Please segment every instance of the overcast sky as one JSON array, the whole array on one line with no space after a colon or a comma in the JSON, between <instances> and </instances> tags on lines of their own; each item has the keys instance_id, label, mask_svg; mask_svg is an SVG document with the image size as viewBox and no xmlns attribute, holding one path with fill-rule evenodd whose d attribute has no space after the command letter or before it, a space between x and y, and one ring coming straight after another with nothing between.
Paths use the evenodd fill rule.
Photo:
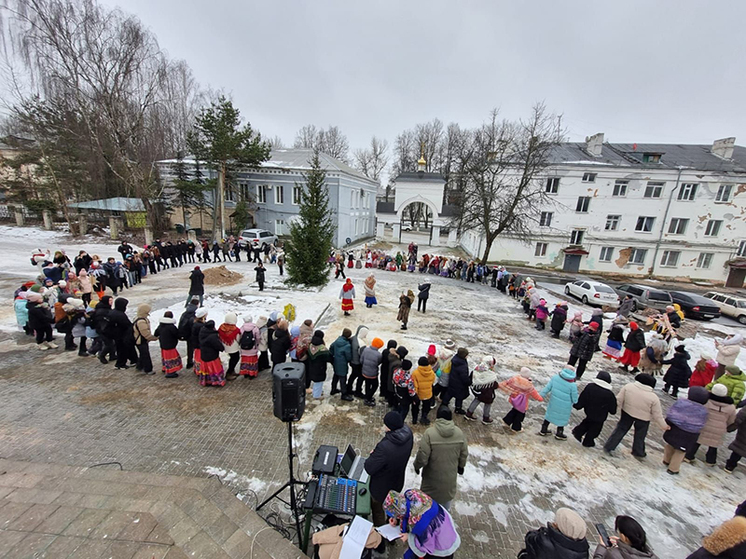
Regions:
<instances>
[{"instance_id":1,"label":"overcast sky","mask_svg":"<svg viewBox=\"0 0 746 559\"><path fill-rule=\"evenodd\" d=\"M543 100L551 111L561 113L571 141L602 131L610 141L708 143L717 138L736 135L738 144L746 144L746 32L746 1L572 1L542 0L520 1L308 0L300 3L281 0L101 0L138 15L172 57L186 59L199 81L230 94L242 113L265 136L279 135L288 145L303 124L336 125L348 136L351 148L364 146L372 134L392 140L402 130L435 117L469 127L479 124L494 106L510 119L526 116L534 102Z\"/></svg>"}]
</instances>

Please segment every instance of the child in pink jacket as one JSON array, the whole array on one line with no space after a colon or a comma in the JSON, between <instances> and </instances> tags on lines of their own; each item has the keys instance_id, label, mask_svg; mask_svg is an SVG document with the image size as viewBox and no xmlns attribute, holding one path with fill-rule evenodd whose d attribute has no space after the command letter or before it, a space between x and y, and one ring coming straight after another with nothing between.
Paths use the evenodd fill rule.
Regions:
<instances>
[{"instance_id":1,"label":"child in pink jacket","mask_svg":"<svg viewBox=\"0 0 746 559\"><path fill-rule=\"evenodd\" d=\"M530 369L523 367L519 375L516 375L498 385L500 390L509 395L509 401L512 407L503 419L506 427L510 428L510 433L514 434L522 431L522 423L525 418L529 403L529 399L533 399L539 401L543 401L543 399L534 386L530 378Z\"/></svg>"}]
</instances>

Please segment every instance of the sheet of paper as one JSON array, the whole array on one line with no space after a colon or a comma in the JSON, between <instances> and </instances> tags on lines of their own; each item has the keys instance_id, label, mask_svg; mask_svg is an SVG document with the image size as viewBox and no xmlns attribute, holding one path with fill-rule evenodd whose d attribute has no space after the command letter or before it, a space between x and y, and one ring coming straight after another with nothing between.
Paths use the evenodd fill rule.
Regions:
<instances>
[{"instance_id":1,"label":"sheet of paper","mask_svg":"<svg viewBox=\"0 0 746 559\"><path fill-rule=\"evenodd\" d=\"M359 559L362 555L364 548L373 525L371 522L359 516L355 516L348 530L343 539L343 545L340 554L340 559Z\"/></svg>"},{"instance_id":2,"label":"sheet of paper","mask_svg":"<svg viewBox=\"0 0 746 559\"><path fill-rule=\"evenodd\" d=\"M393 526L388 523L375 529L385 538L390 541L393 541L401 536L401 530L399 526Z\"/></svg>"}]
</instances>

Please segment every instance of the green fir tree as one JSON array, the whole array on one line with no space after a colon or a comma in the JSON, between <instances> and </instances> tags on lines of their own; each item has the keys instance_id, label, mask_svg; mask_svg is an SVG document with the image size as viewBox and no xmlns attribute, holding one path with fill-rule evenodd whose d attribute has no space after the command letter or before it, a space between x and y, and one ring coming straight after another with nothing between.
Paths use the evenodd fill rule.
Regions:
<instances>
[{"instance_id":1,"label":"green fir tree","mask_svg":"<svg viewBox=\"0 0 746 559\"><path fill-rule=\"evenodd\" d=\"M311 168L305 175L305 184L297 184L301 189L301 198L299 210L299 218L290 223L290 238L286 244L287 267L290 283L320 286L327 284L329 266L328 261L336 228L329 206L328 188L325 183L326 171L321 167L318 152L316 150L310 162Z\"/></svg>"}]
</instances>

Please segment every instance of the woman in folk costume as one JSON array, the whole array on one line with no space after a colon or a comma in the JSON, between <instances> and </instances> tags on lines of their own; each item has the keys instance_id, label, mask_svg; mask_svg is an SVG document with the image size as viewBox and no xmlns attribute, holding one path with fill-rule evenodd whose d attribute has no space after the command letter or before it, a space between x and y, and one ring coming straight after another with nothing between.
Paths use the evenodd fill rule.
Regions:
<instances>
[{"instance_id":1,"label":"woman in folk costume","mask_svg":"<svg viewBox=\"0 0 746 559\"><path fill-rule=\"evenodd\" d=\"M371 273L364 281L365 299L365 303L367 308L372 308L372 306L377 304L377 298L376 300L375 290L376 280L374 274Z\"/></svg>"},{"instance_id":2,"label":"woman in folk costume","mask_svg":"<svg viewBox=\"0 0 746 559\"><path fill-rule=\"evenodd\" d=\"M214 321L210 320L204 324L199 333L201 367L200 372L200 386L225 386L225 373L220 356L220 352L226 350L219 337L218 331L216 330Z\"/></svg>"},{"instance_id":3,"label":"woman in folk costume","mask_svg":"<svg viewBox=\"0 0 746 559\"><path fill-rule=\"evenodd\" d=\"M238 376L235 371L236 367L239 362L240 354L239 339L241 332L237 326L237 318L236 314L232 312L228 312L225 316L224 323L219 327L218 332L220 340L225 347L225 351L229 356L229 362L228 369L226 373L226 380L235 380Z\"/></svg>"},{"instance_id":4,"label":"woman in folk costume","mask_svg":"<svg viewBox=\"0 0 746 559\"><path fill-rule=\"evenodd\" d=\"M159 324L154 333L158 339L161 350L162 370L166 378L175 378L179 376L178 373L182 368L182 361L179 353L176 348L179 340L179 332L171 311L166 311L163 317L159 320Z\"/></svg>"},{"instance_id":5,"label":"woman in folk costume","mask_svg":"<svg viewBox=\"0 0 746 559\"><path fill-rule=\"evenodd\" d=\"M239 374L245 378L255 379L258 374L259 346L261 338L259 329L257 325L253 323L252 317L248 315L243 315L243 324L240 329L239 343L240 349L240 365Z\"/></svg>"},{"instance_id":6,"label":"woman in folk costume","mask_svg":"<svg viewBox=\"0 0 746 559\"><path fill-rule=\"evenodd\" d=\"M354 286L351 279L347 277L345 284L343 285L339 296L342 301L341 306L345 316L349 316L349 311L354 310L354 305L353 301L355 297L355 291Z\"/></svg>"},{"instance_id":7,"label":"woman in folk costume","mask_svg":"<svg viewBox=\"0 0 746 559\"><path fill-rule=\"evenodd\" d=\"M452 518L448 512L430 497L421 491L412 488L402 493L394 491L389 492L382 506L392 526L399 526L402 534L401 539L408 547L403 559L414 559L418 557L452 557L460 545L461 541Z\"/></svg>"},{"instance_id":8,"label":"woman in folk costume","mask_svg":"<svg viewBox=\"0 0 746 559\"><path fill-rule=\"evenodd\" d=\"M628 321L624 316L618 315L613 321L609 333L605 348L603 350L604 357L608 359L619 359L622 353L622 349L624 341L624 328Z\"/></svg>"},{"instance_id":9,"label":"woman in folk costume","mask_svg":"<svg viewBox=\"0 0 746 559\"><path fill-rule=\"evenodd\" d=\"M400 300L399 309L397 317L397 321L402 322L401 330L406 330L411 307L414 301L415 297L413 292L410 288L407 293L400 296Z\"/></svg>"}]
</instances>

